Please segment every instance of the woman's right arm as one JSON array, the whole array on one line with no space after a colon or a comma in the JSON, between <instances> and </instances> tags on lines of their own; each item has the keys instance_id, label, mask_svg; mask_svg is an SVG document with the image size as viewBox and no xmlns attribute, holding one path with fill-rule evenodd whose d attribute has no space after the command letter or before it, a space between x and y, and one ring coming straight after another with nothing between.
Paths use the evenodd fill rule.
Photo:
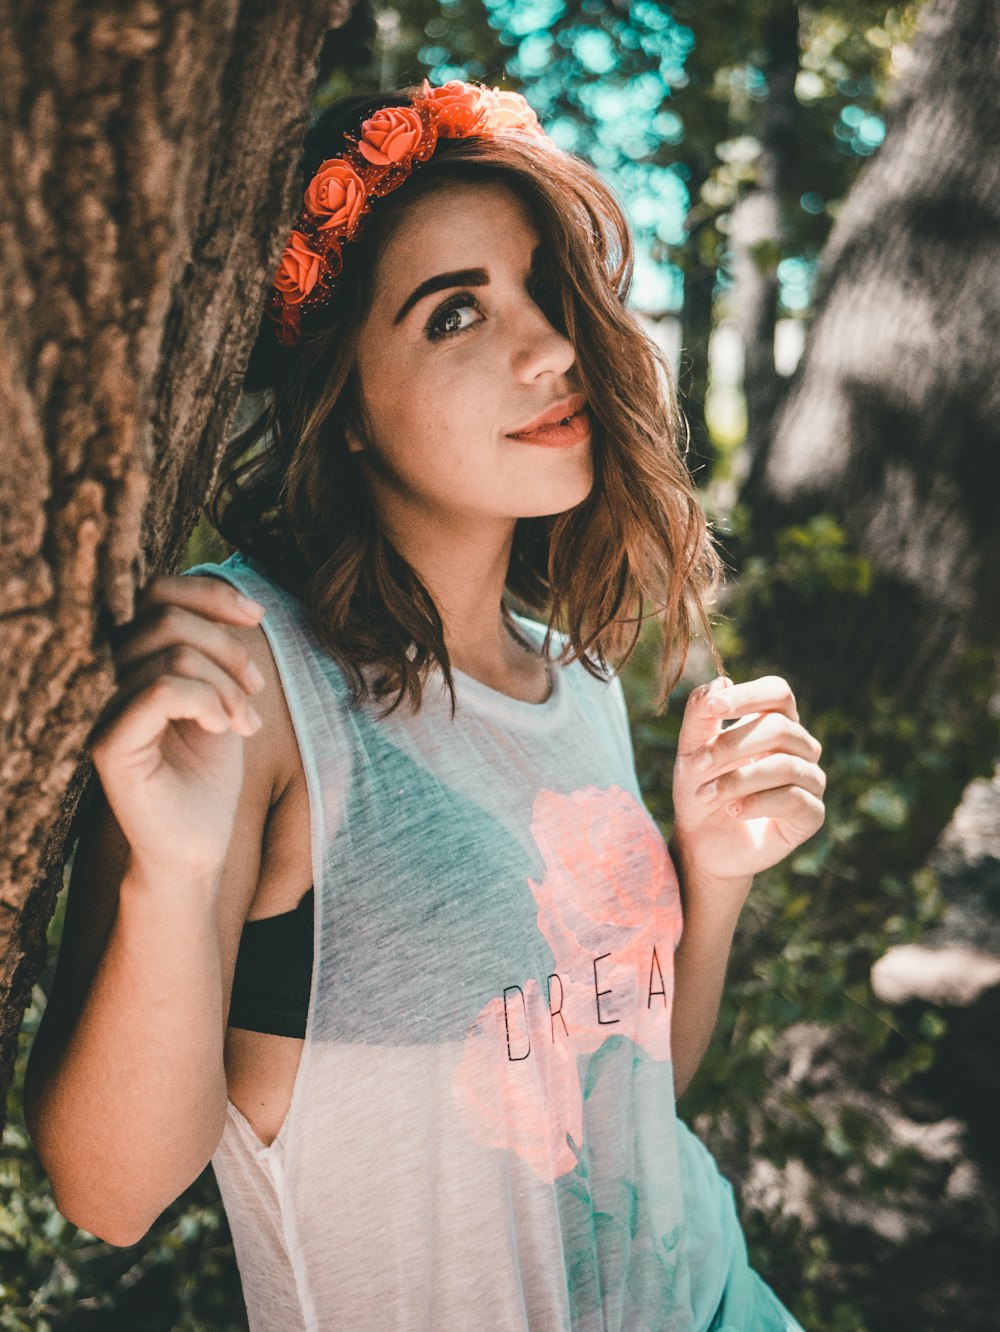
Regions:
<instances>
[{"instance_id":1,"label":"woman's right arm","mask_svg":"<svg viewBox=\"0 0 1000 1332\"><path fill-rule=\"evenodd\" d=\"M216 578L154 578L115 650L119 687L89 740L100 784L86 817L74 861L56 976L30 1056L24 1091L25 1119L60 1209L69 1221L115 1245L135 1244L166 1207L197 1178L213 1154L223 1130L227 1094L223 1055L229 996L239 936L259 879L263 834L275 782L270 724L256 731L249 720L250 663L267 645L230 585ZM268 720L273 699L260 709Z\"/></svg>"}]
</instances>

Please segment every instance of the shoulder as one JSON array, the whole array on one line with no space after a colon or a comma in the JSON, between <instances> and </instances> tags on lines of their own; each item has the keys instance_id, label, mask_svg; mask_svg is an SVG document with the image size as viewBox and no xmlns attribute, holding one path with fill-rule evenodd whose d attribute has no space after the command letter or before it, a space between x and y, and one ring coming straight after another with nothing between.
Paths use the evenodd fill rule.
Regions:
<instances>
[{"instance_id":1,"label":"shoulder","mask_svg":"<svg viewBox=\"0 0 1000 1332\"><path fill-rule=\"evenodd\" d=\"M258 737L266 737L266 750L271 782L271 804L277 803L299 768L298 749L291 717L281 680L267 636L260 625L235 628L234 630L253 663L264 677L265 686L252 697L252 704L263 720Z\"/></svg>"}]
</instances>

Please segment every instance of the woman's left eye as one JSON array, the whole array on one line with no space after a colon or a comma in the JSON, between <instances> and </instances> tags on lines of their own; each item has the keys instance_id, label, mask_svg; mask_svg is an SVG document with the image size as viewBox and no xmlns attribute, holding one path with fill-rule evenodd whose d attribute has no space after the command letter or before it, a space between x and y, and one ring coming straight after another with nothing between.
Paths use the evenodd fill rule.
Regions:
<instances>
[{"instance_id":1,"label":"woman's left eye","mask_svg":"<svg viewBox=\"0 0 1000 1332\"><path fill-rule=\"evenodd\" d=\"M476 322L466 318L464 312L471 311L478 313L479 309L478 302L466 292L453 297L442 305L432 316L425 327L425 334L432 340L439 340L465 331Z\"/></svg>"}]
</instances>

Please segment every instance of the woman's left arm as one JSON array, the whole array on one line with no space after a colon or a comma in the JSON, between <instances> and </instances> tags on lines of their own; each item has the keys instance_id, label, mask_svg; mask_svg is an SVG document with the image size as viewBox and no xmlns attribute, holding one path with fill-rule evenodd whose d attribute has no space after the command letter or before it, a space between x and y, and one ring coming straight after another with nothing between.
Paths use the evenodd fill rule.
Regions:
<instances>
[{"instance_id":1,"label":"woman's left arm","mask_svg":"<svg viewBox=\"0 0 1000 1332\"><path fill-rule=\"evenodd\" d=\"M800 723L793 693L782 677L766 676L736 686L722 676L692 691L687 701L679 737L673 784L674 825L669 845L681 885L684 925L676 955L672 1027L672 1050L676 1096L682 1095L700 1064L715 1025L734 931L755 874L778 863L815 833L823 823L826 776L818 764L822 746ZM731 718L735 723L724 730L722 723Z\"/></svg>"}]
</instances>

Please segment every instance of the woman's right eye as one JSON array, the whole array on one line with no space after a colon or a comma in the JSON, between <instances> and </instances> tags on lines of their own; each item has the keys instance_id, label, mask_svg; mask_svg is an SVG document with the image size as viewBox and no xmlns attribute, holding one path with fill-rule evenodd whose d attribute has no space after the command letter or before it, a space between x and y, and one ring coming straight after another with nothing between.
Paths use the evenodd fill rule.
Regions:
<instances>
[{"instance_id":1,"label":"woman's right eye","mask_svg":"<svg viewBox=\"0 0 1000 1332\"><path fill-rule=\"evenodd\" d=\"M475 298L468 293L462 293L452 297L436 310L425 326L425 333L430 340L440 340L465 331L479 320L463 322L462 312L469 310L479 312L480 308Z\"/></svg>"}]
</instances>

